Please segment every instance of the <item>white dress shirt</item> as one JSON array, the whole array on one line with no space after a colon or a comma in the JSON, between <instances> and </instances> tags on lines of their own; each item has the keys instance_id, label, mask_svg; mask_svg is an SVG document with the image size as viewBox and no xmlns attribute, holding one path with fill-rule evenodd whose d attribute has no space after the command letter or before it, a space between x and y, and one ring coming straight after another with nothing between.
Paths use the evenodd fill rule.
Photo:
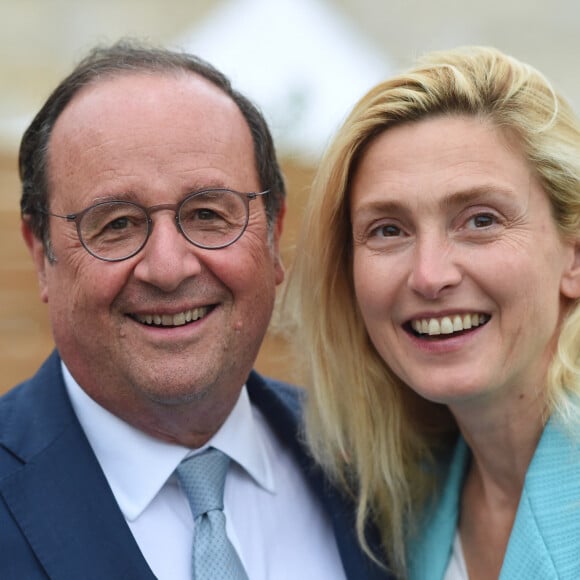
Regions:
<instances>
[{"instance_id":1,"label":"white dress shirt","mask_svg":"<svg viewBox=\"0 0 580 580\"><path fill-rule=\"evenodd\" d=\"M174 470L185 457L212 446L221 450L232 458L226 479L224 495L224 510L227 520L227 533L238 553L251 580L344 580L345 576L329 519L310 490L296 461L274 434L259 410L251 405L245 386L232 412L220 429L203 449L193 450L156 439L122 421L92 400L75 381L63 363L63 372L68 393L77 416L97 457L122 512L147 562L159 580L190 580L193 530L193 520L187 499L179 486Z\"/></svg>"}]
</instances>

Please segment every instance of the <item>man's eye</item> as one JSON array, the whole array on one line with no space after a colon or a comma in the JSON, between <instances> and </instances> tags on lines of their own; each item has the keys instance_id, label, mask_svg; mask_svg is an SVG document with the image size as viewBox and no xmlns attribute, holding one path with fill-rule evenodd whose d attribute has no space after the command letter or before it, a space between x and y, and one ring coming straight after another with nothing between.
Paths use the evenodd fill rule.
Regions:
<instances>
[{"instance_id":1,"label":"man's eye","mask_svg":"<svg viewBox=\"0 0 580 580\"><path fill-rule=\"evenodd\" d=\"M219 218L219 216L214 210L206 208L197 209L194 215L196 219L204 221L215 219Z\"/></svg>"},{"instance_id":2,"label":"man's eye","mask_svg":"<svg viewBox=\"0 0 580 580\"><path fill-rule=\"evenodd\" d=\"M129 218L127 217L118 217L120 218L116 218L108 223L106 227L109 229L116 230L121 230L128 227L129 223Z\"/></svg>"},{"instance_id":3,"label":"man's eye","mask_svg":"<svg viewBox=\"0 0 580 580\"><path fill-rule=\"evenodd\" d=\"M180 220L183 225L191 224L195 226L204 225L222 225L220 224L231 222L231 219L227 212L218 207L197 207L187 211L182 211L180 214Z\"/></svg>"}]
</instances>

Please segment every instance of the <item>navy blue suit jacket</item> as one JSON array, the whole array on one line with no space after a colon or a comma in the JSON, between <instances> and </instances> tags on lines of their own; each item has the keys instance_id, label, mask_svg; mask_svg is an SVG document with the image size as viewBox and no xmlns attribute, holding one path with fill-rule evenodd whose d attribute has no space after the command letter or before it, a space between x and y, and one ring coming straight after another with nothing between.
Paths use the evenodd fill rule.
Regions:
<instances>
[{"instance_id":1,"label":"navy blue suit jacket","mask_svg":"<svg viewBox=\"0 0 580 580\"><path fill-rule=\"evenodd\" d=\"M153 580L154 576L141 553L71 406L63 381L57 352L51 355L33 378L23 383L0 399L0 579L5 580L32 580L49 578L53 580ZM331 517L343 565L348 578L354 580L376 580L388 578L388 574L370 561L359 548L355 535L352 507L347 500L331 488L306 454L297 437L300 412L300 391L282 383L265 379L253 371L246 384L253 404L260 408L281 440L291 448L313 489Z\"/></svg>"}]
</instances>

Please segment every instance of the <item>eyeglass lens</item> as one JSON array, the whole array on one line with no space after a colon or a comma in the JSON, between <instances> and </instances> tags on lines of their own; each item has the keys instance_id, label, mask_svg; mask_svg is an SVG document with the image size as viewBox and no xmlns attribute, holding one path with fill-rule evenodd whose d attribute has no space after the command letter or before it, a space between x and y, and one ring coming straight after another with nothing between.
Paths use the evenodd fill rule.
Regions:
<instances>
[{"instance_id":1,"label":"eyeglass lens","mask_svg":"<svg viewBox=\"0 0 580 580\"><path fill-rule=\"evenodd\" d=\"M96 256L104 259L115 260L130 256L140 250L148 238L150 226L146 209L130 202L114 201L99 204L87 210L82 217L79 226L79 233L84 246ZM194 244L206 248L217 248L226 246L238 239L245 229L248 219L248 211L247 202L237 193L223 190L203 192L187 197L178 208L178 222L185 237Z\"/></svg>"}]
</instances>

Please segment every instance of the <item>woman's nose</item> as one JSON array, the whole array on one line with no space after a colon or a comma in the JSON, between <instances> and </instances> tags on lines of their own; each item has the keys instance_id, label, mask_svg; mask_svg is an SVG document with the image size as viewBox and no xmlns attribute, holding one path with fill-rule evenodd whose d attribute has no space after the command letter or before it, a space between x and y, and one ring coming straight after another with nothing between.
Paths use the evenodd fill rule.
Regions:
<instances>
[{"instance_id":1,"label":"woman's nose","mask_svg":"<svg viewBox=\"0 0 580 580\"><path fill-rule=\"evenodd\" d=\"M456 253L451 241L442 236L431 236L427 239L419 240L415 246L408 281L409 288L429 300L437 299L443 290L456 286L462 279L461 271L456 260Z\"/></svg>"}]
</instances>

